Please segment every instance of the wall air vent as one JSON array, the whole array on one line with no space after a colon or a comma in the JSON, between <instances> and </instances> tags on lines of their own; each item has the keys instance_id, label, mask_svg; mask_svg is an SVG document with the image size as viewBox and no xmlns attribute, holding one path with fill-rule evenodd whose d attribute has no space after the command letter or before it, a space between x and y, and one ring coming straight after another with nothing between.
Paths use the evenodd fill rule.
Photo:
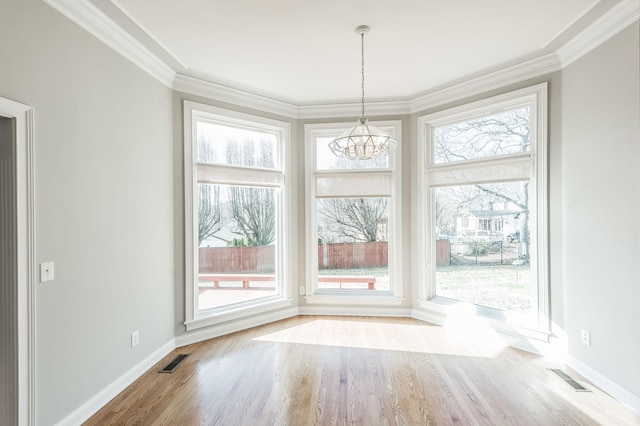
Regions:
<instances>
[{"instance_id":1,"label":"wall air vent","mask_svg":"<svg viewBox=\"0 0 640 426\"><path fill-rule=\"evenodd\" d=\"M176 368L190 355L188 354L178 354L172 361L159 371L161 373L171 373L176 370Z\"/></svg>"}]
</instances>

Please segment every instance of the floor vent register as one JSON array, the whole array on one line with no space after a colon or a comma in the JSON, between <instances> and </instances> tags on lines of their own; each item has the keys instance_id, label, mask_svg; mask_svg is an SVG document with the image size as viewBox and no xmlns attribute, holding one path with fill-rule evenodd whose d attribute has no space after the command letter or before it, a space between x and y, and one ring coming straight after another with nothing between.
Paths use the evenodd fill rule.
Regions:
<instances>
[{"instance_id":1,"label":"floor vent register","mask_svg":"<svg viewBox=\"0 0 640 426\"><path fill-rule=\"evenodd\" d=\"M584 392L590 392L590 390L585 387L572 378L560 369L548 369L572 387L575 391Z\"/></svg>"},{"instance_id":2,"label":"floor vent register","mask_svg":"<svg viewBox=\"0 0 640 426\"><path fill-rule=\"evenodd\" d=\"M172 361L159 371L161 373L170 373L174 372L177 368L189 355L190 354L178 354Z\"/></svg>"}]
</instances>

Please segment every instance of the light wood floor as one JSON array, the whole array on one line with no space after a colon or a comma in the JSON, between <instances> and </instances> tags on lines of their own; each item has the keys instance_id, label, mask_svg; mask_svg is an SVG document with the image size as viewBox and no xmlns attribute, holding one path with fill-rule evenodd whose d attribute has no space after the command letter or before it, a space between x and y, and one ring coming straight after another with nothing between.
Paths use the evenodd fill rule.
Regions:
<instances>
[{"instance_id":1,"label":"light wood floor","mask_svg":"<svg viewBox=\"0 0 640 426\"><path fill-rule=\"evenodd\" d=\"M301 316L181 348L172 353L89 419L87 425L433 425L640 425L639 417L570 370L565 370L593 392L577 392L546 369L561 367L541 357L507 347L494 333L474 327L444 328L407 318L314 317ZM179 353L191 354L174 373L162 374L156 372Z\"/></svg>"}]
</instances>

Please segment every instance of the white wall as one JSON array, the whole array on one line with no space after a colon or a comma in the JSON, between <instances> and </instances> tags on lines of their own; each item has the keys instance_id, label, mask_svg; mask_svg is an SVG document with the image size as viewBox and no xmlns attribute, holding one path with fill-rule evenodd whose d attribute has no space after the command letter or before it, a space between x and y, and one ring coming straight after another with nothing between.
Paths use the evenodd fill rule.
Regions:
<instances>
[{"instance_id":1,"label":"white wall","mask_svg":"<svg viewBox=\"0 0 640 426\"><path fill-rule=\"evenodd\" d=\"M640 166L639 49L639 28L637 20L633 25L562 71L561 115L562 154L562 213L563 219L562 252L564 291L564 318L570 356L634 395L640 401L640 229ZM591 347L583 345L580 340L580 329L591 331Z\"/></svg>"},{"instance_id":2,"label":"white wall","mask_svg":"<svg viewBox=\"0 0 640 426\"><path fill-rule=\"evenodd\" d=\"M173 223L174 189L173 185L172 92L40 0L3 0L0 15L0 96L33 106L35 113L37 262L55 261L55 281L37 285L36 371L37 424L51 425L63 418L161 346L173 339L174 309L173 267L175 251ZM130 332L140 330L140 345L130 349Z\"/></svg>"}]
</instances>

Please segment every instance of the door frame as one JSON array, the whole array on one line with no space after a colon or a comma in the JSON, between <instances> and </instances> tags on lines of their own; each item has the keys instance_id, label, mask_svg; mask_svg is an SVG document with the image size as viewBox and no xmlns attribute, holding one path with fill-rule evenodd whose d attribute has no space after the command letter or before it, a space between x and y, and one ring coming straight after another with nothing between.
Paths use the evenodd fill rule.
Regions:
<instances>
[{"instance_id":1,"label":"door frame","mask_svg":"<svg viewBox=\"0 0 640 426\"><path fill-rule=\"evenodd\" d=\"M0 115L15 120L17 203L17 275L18 349L18 421L20 425L35 425L35 313L36 291L35 226L35 184L34 161L34 112L32 107L0 97Z\"/></svg>"}]
</instances>

